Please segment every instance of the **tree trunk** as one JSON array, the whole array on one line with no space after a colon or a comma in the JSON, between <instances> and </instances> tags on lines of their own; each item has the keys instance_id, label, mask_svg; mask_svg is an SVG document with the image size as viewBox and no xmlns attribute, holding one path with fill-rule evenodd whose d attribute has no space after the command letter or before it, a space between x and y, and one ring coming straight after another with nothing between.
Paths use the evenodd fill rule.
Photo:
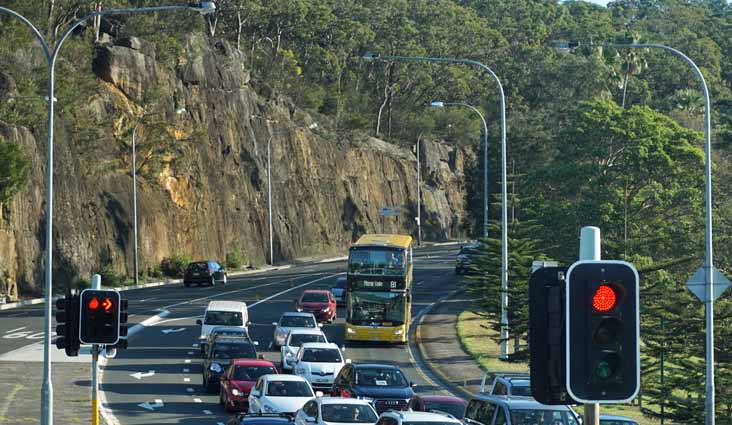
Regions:
<instances>
[{"instance_id":1,"label":"tree trunk","mask_svg":"<svg viewBox=\"0 0 732 425\"><path fill-rule=\"evenodd\" d=\"M210 37L215 37L217 22L218 24L218 14L207 15L207 21Z\"/></svg>"},{"instance_id":2,"label":"tree trunk","mask_svg":"<svg viewBox=\"0 0 732 425\"><path fill-rule=\"evenodd\" d=\"M241 13L241 11L237 11L237 20L238 24L237 29L236 45L237 51L241 52L241 38L243 26L246 21L247 20L242 20Z\"/></svg>"},{"instance_id":3,"label":"tree trunk","mask_svg":"<svg viewBox=\"0 0 732 425\"><path fill-rule=\"evenodd\" d=\"M393 64L389 64L385 70L387 75L384 88L384 100L379 109L377 118L376 135L379 136L381 128L381 119L383 111L389 102L391 98L391 85L393 74Z\"/></svg>"},{"instance_id":4,"label":"tree trunk","mask_svg":"<svg viewBox=\"0 0 732 425\"><path fill-rule=\"evenodd\" d=\"M621 108L625 108L626 99L627 87L629 80L629 74L627 71L624 76L623 89L622 99Z\"/></svg>"},{"instance_id":5,"label":"tree trunk","mask_svg":"<svg viewBox=\"0 0 732 425\"><path fill-rule=\"evenodd\" d=\"M93 21L94 43L98 43L100 39L101 16L94 16ZM100 2L96 3L95 11L101 11L102 9L102 4L103 3Z\"/></svg>"}]
</instances>

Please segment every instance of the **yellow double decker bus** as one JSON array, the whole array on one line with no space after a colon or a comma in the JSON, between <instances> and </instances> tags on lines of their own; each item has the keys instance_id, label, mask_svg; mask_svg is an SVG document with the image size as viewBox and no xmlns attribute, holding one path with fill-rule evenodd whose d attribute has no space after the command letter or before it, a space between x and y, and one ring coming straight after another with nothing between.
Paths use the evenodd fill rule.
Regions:
<instances>
[{"instance_id":1,"label":"yellow double decker bus","mask_svg":"<svg viewBox=\"0 0 732 425\"><path fill-rule=\"evenodd\" d=\"M403 343L407 341L407 333L409 328L411 313L411 290L413 266L412 261L412 237L403 235L379 234L363 235L350 249L347 274L345 339L352 341L375 341Z\"/></svg>"}]
</instances>

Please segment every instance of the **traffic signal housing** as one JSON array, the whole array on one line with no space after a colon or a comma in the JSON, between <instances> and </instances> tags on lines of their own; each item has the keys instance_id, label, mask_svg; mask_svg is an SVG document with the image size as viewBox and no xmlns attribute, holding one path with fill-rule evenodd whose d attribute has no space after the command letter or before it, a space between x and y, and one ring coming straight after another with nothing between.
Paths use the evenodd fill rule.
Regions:
<instances>
[{"instance_id":1,"label":"traffic signal housing","mask_svg":"<svg viewBox=\"0 0 732 425\"><path fill-rule=\"evenodd\" d=\"M79 295L73 295L70 293L63 298L58 298L55 303L56 307L55 319L57 323L56 328L56 336L55 344L58 349L64 349L67 356L73 357L78 355L80 347L79 334Z\"/></svg>"},{"instance_id":2,"label":"traffic signal housing","mask_svg":"<svg viewBox=\"0 0 732 425\"><path fill-rule=\"evenodd\" d=\"M629 263L621 261L579 261L572 265L567 273L566 319L567 390L572 398L583 403L599 403L626 402L632 400L638 394L640 377L639 340L639 281L636 269Z\"/></svg>"},{"instance_id":3,"label":"traffic signal housing","mask_svg":"<svg viewBox=\"0 0 732 425\"><path fill-rule=\"evenodd\" d=\"M568 393L566 387L566 375L565 288L567 267L545 267L537 270L531 275L529 282L529 336L531 388L532 396L541 403L549 405L563 405L576 403Z\"/></svg>"},{"instance_id":4,"label":"traffic signal housing","mask_svg":"<svg viewBox=\"0 0 732 425\"><path fill-rule=\"evenodd\" d=\"M79 339L83 344L97 344L114 345L118 343L119 339L121 304L120 294L116 291L108 290L84 289L81 293L79 324L80 322Z\"/></svg>"}]
</instances>

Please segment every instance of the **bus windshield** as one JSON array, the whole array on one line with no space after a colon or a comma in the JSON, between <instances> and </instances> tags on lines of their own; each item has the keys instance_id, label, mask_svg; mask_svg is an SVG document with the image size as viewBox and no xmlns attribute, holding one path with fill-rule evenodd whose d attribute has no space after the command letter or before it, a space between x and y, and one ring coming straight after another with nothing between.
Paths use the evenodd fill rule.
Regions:
<instances>
[{"instance_id":1,"label":"bus windshield","mask_svg":"<svg viewBox=\"0 0 732 425\"><path fill-rule=\"evenodd\" d=\"M368 275L391 276L404 276L406 272L406 251L402 249L365 247L354 247L350 249L349 260L348 273L352 275Z\"/></svg>"},{"instance_id":2,"label":"bus windshield","mask_svg":"<svg viewBox=\"0 0 732 425\"><path fill-rule=\"evenodd\" d=\"M379 292L353 292L351 295L351 307L348 312L347 322L356 325L366 325L374 323L381 324L385 322L391 322L391 326L398 326L404 324L405 308L405 293Z\"/></svg>"}]
</instances>

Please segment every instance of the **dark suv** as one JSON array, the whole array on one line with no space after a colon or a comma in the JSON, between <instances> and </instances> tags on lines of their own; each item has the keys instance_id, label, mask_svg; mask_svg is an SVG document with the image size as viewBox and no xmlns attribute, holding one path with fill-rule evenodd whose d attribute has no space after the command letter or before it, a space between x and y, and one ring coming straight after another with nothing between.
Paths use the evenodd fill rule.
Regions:
<instances>
[{"instance_id":1,"label":"dark suv","mask_svg":"<svg viewBox=\"0 0 732 425\"><path fill-rule=\"evenodd\" d=\"M381 364L346 364L335 379L330 395L337 397L349 397L369 400L379 414L388 410L404 410L408 402L415 394L412 388L414 384L408 381L402 371L397 366Z\"/></svg>"},{"instance_id":2,"label":"dark suv","mask_svg":"<svg viewBox=\"0 0 732 425\"><path fill-rule=\"evenodd\" d=\"M210 393L217 392L220 387L220 378L232 360L242 358L257 358L257 354L255 346L257 343L252 341L247 337L235 337L220 335L219 334L207 348L203 363L202 372L202 385L205 391Z\"/></svg>"},{"instance_id":3,"label":"dark suv","mask_svg":"<svg viewBox=\"0 0 732 425\"><path fill-rule=\"evenodd\" d=\"M218 263L212 260L208 260L189 263L186 269L183 280L184 286L188 287L192 284L198 284L199 286L206 284L213 287L216 283L227 284L227 277L225 269Z\"/></svg>"},{"instance_id":4,"label":"dark suv","mask_svg":"<svg viewBox=\"0 0 732 425\"><path fill-rule=\"evenodd\" d=\"M481 242L473 242L462 246L456 257L455 270L455 274L468 274L474 272L473 265L478 255L479 257L482 246Z\"/></svg>"}]
</instances>

